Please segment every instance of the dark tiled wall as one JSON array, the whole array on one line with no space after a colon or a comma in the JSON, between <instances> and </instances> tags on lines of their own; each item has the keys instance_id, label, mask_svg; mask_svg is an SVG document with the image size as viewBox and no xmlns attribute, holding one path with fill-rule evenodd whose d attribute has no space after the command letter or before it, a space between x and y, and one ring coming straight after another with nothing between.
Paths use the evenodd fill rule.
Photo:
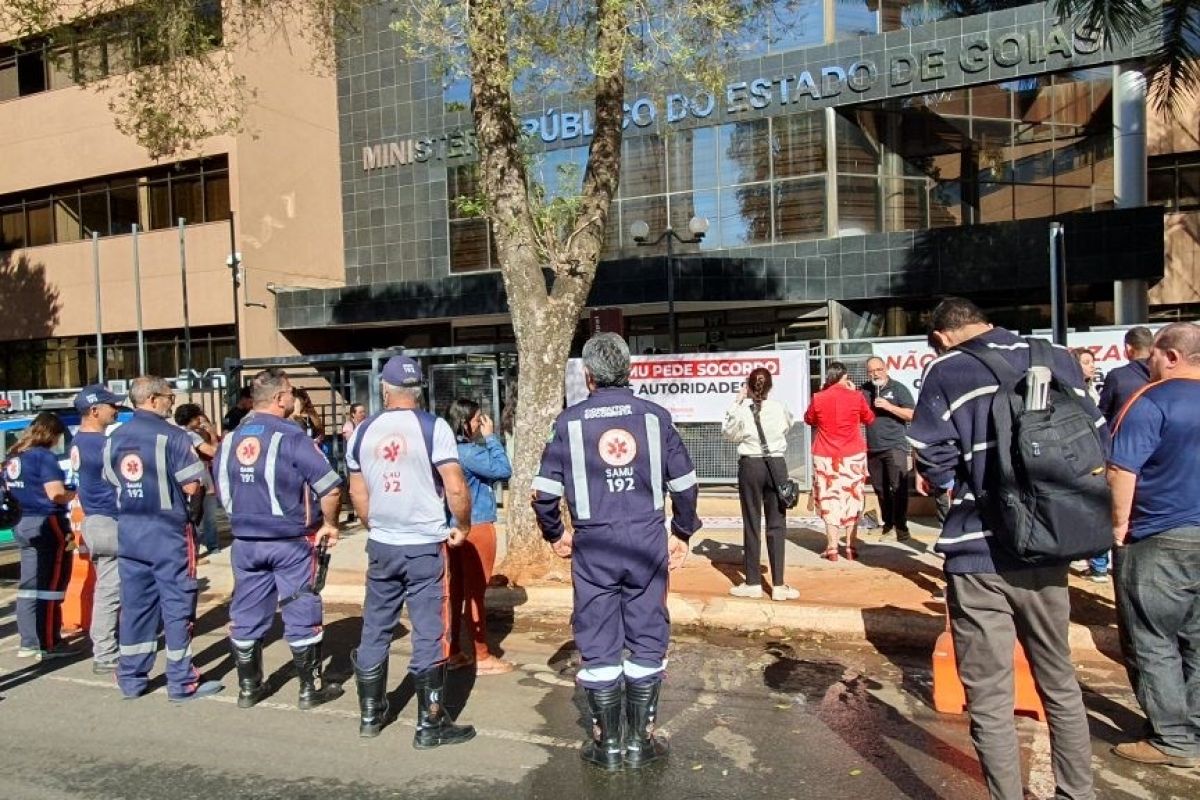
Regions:
<instances>
[{"instance_id":1,"label":"dark tiled wall","mask_svg":"<svg viewBox=\"0 0 1200 800\"><path fill-rule=\"evenodd\" d=\"M745 249L736 255L677 256L676 300L730 302L771 300L791 303L883 297L919 297L1029 288L1033 292L1045 292L1049 284L1048 223L1045 219L839 238ZM500 274L488 273L338 289L281 291L277 299L279 327L284 330L508 312ZM1102 283L1124 278L1160 279L1163 273L1163 215L1157 207L1056 216L1066 227L1067 270L1069 283ZM666 258L657 256L602 262L588 300L588 306L623 305L666 301Z\"/></svg>"}]
</instances>

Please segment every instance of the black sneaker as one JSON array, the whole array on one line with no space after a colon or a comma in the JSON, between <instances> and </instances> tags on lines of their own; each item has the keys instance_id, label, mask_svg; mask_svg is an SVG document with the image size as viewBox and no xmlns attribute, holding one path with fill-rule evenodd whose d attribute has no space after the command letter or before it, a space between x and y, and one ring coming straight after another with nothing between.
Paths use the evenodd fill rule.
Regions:
<instances>
[{"instance_id":1,"label":"black sneaker","mask_svg":"<svg viewBox=\"0 0 1200 800\"><path fill-rule=\"evenodd\" d=\"M905 542L910 540L911 536L910 531L906 529L897 529L896 534L896 538L898 542Z\"/></svg>"}]
</instances>

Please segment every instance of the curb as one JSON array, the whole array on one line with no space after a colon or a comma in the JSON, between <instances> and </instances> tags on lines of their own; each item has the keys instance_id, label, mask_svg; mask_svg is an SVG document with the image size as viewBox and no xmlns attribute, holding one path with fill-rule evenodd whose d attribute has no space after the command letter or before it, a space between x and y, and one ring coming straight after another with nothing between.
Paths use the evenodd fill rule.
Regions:
<instances>
[{"instance_id":1,"label":"curb","mask_svg":"<svg viewBox=\"0 0 1200 800\"><path fill-rule=\"evenodd\" d=\"M945 617L894 606L866 608L806 605L792 602L778 603L767 600L671 593L667 600L672 622L677 625L706 627L745 632L764 631L777 628L792 632L908 649L932 651L938 637L945 629ZM568 618L572 610L573 596L571 586L564 584L489 588L486 595L487 607L531 614L549 614ZM1072 623L1068 632L1068 643L1073 653L1092 658L1099 657L1121 660L1118 631L1113 626L1090 626ZM362 585L328 584L321 594L327 604L361 606L363 599ZM223 587L215 588L201 595L203 601L225 601L230 593Z\"/></svg>"}]
</instances>

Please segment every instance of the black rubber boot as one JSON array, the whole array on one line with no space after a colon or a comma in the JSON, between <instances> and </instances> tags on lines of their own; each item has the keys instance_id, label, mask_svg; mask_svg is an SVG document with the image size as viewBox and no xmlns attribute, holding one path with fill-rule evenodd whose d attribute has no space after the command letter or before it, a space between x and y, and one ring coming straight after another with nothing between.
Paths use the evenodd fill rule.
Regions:
<instances>
[{"instance_id":1,"label":"black rubber boot","mask_svg":"<svg viewBox=\"0 0 1200 800\"><path fill-rule=\"evenodd\" d=\"M455 724L444 708L444 685L446 668L444 664L425 672L414 675L418 705L417 727L413 742L415 748L420 750L433 748L443 745L463 743L475 737L476 732L473 726L460 726Z\"/></svg>"},{"instance_id":2,"label":"black rubber boot","mask_svg":"<svg viewBox=\"0 0 1200 800\"><path fill-rule=\"evenodd\" d=\"M293 658L299 681L299 694L298 705L301 710L307 710L339 698L343 695L344 691L340 684L326 682L322 672L322 655L320 642L292 649Z\"/></svg>"},{"instance_id":3,"label":"black rubber boot","mask_svg":"<svg viewBox=\"0 0 1200 800\"><path fill-rule=\"evenodd\" d=\"M665 741L654 734L661 683L661 679L637 684L627 683L625 693L627 716L627 726L625 740L625 765L632 769L640 768L648 764L666 758L669 748Z\"/></svg>"},{"instance_id":4,"label":"black rubber boot","mask_svg":"<svg viewBox=\"0 0 1200 800\"><path fill-rule=\"evenodd\" d=\"M622 739L622 722L624 715L622 684L619 683L613 687L605 689L585 689L592 722L591 739L585 743L580 753L583 760L609 771L619 770L623 765L624 749Z\"/></svg>"},{"instance_id":5,"label":"black rubber boot","mask_svg":"<svg viewBox=\"0 0 1200 800\"><path fill-rule=\"evenodd\" d=\"M230 641L235 659L239 685L239 694L237 704L239 708L250 708L257 704L265 695L266 687L263 680L262 641L254 641L247 647Z\"/></svg>"},{"instance_id":6,"label":"black rubber boot","mask_svg":"<svg viewBox=\"0 0 1200 800\"><path fill-rule=\"evenodd\" d=\"M378 736L386 720L388 712L387 689L387 681L388 661L386 657L380 664L365 670L360 668L357 662L357 649L350 656L355 673L360 709L360 737L371 738Z\"/></svg>"}]
</instances>

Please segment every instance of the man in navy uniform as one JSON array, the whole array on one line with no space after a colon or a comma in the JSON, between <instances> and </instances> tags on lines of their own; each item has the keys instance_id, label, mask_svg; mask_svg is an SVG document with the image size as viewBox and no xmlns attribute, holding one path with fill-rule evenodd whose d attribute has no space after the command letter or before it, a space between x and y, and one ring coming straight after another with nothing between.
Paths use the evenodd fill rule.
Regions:
<instances>
[{"instance_id":1,"label":"man in navy uniform","mask_svg":"<svg viewBox=\"0 0 1200 800\"><path fill-rule=\"evenodd\" d=\"M253 410L222 443L215 455L217 492L230 518L234 540L232 562L235 582L230 611L230 639L239 677L238 707L251 708L264 696L262 640L273 619L277 601L282 607L284 637L290 646L299 680L299 707L306 710L341 696L341 685L325 683L322 673L323 606L312 585L318 567L316 544L336 545L342 481L303 429L287 420L293 409L292 386L285 372L272 367L257 374L251 382Z\"/></svg>"},{"instance_id":2,"label":"man in navy uniform","mask_svg":"<svg viewBox=\"0 0 1200 800\"><path fill-rule=\"evenodd\" d=\"M682 566L688 552L688 540L701 524L697 514L698 484L692 461L667 411L653 403L636 397L628 386L631 358L625 340L613 333L602 333L589 340L583 348L583 365L591 396L559 414L533 484L533 506L543 535L558 556L573 559L574 601L573 630L583 661L577 680L585 690L593 722L592 737L580 752L584 760L607 769L637 768L666 755L666 745L653 733L669 638L669 618L666 606L668 571ZM666 531L664 490L671 494L674 512L669 536ZM561 515L561 499L566 498L575 531L565 529ZM624 738L621 731L622 715L627 715Z\"/></svg>"},{"instance_id":3,"label":"man in navy uniform","mask_svg":"<svg viewBox=\"0 0 1200 800\"><path fill-rule=\"evenodd\" d=\"M119 579L117 557L117 506L115 488L104 477L104 450L108 440L106 431L115 421L125 397L114 394L100 384L82 388L73 404L81 416L80 426L73 440L70 456L73 471L77 474L79 502L85 514L82 525L82 535L96 574L89 634L93 644L93 673L98 674L115 673L118 657L118 639Z\"/></svg>"},{"instance_id":4,"label":"man in navy uniform","mask_svg":"<svg viewBox=\"0 0 1200 800\"><path fill-rule=\"evenodd\" d=\"M412 657L408 668L416 683L418 718L413 747L425 749L468 741L476 735L473 727L456 725L445 710L443 696L449 641L448 634L446 548L460 546L468 535L471 515L470 496L460 464L454 435L446 422L421 409L423 375L419 363L404 355L390 358L380 373L385 410L368 418L355 429L348 444L346 461L351 496L356 513L368 530L368 563L361 643L352 655L360 704L360 737L376 737L385 723L388 710L386 696L388 656L394 628L406 599L412 628ZM454 519L464 521L452 529L447 520L447 506Z\"/></svg>"},{"instance_id":5,"label":"man in navy uniform","mask_svg":"<svg viewBox=\"0 0 1200 800\"><path fill-rule=\"evenodd\" d=\"M192 629L196 604L195 545L188 526L190 503L202 500L201 482L206 469L196 455L186 432L166 422L176 397L164 379L144 375L133 380L129 395L135 407L133 418L111 434L104 453L105 477L116 487L118 516L118 567L120 583L120 603L118 683L126 699L144 694L155 659L160 618L165 632L168 694L170 701L181 702L217 693L224 687L216 681L202 682L192 663Z\"/></svg>"}]
</instances>

